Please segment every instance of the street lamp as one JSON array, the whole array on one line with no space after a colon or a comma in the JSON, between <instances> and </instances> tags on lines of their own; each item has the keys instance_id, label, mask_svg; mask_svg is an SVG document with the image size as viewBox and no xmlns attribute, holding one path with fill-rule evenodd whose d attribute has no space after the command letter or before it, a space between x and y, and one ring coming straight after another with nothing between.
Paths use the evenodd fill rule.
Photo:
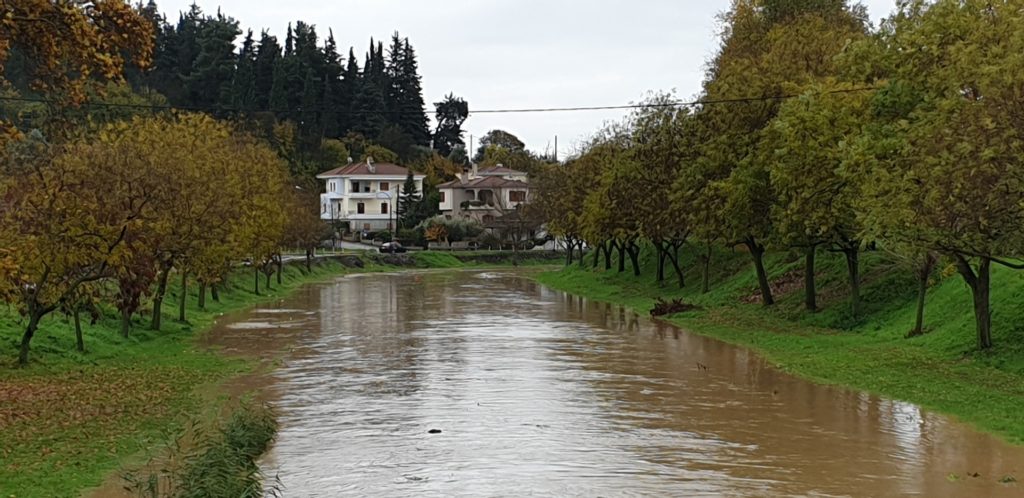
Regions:
<instances>
[{"instance_id":1,"label":"street lamp","mask_svg":"<svg viewBox=\"0 0 1024 498\"><path fill-rule=\"evenodd\" d=\"M392 222L392 215L394 208L392 200L392 197L389 186L389 190L382 192L377 192L376 199L388 199L388 229L392 234L392 240L396 239L395 238L394 229Z\"/></svg>"}]
</instances>

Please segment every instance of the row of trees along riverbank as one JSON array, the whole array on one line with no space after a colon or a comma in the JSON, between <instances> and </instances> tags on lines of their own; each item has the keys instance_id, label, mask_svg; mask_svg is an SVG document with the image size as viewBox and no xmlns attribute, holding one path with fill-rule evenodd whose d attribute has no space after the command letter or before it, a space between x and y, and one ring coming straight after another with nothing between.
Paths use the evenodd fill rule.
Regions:
<instances>
[{"instance_id":1,"label":"row of trees along riverbank","mask_svg":"<svg viewBox=\"0 0 1024 498\"><path fill-rule=\"evenodd\" d=\"M114 304L122 317L122 333L129 334L133 315L152 308L150 327L158 330L169 278L198 286L201 308L208 295L217 300L220 284L232 264L247 259L254 268L254 292L281 273L281 247L301 248L309 256L331 230L319 220L319 183L312 175L344 163L349 155L410 163L428 175L427 187L452 178L466 159L460 126L468 114L468 104L452 95L436 105L439 125L433 134L428 130L415 53L409 41L395 33L387 51L381 43L372 42L362 69L351 50L344 66L332 34L321 42L313 26L300 22L289 28L283 47L267 32L254 42L251 31L238 48L239 22L219 12L211 17L194 5L172 25L152 3L134 5L118 0L70 5L34 0L16 0L0 24L0 176L0 298L23 316L24 333L18 345L20 364L25 364L40 320L54 312L95 314L100 302ZM436 212L437 190L415 193L406 188L399 203L400 220L428 217ZM424 146L432 139L453 161ZM185 320L185 306L178 302L180 319ZM206 112L178 112L182 108Z\"/></svg>"},{"instance_id":2,"label":"row of trees along riverbank","mask_svg":"<svg viewBox=\"0 0 1024 498\"><path fill-rule=\"evenodd\" d=\"M665 281L672 272L681 287L685 282L679 251L698 252L706 292L713 245L742 246L755 265L761 302L767 307L776 302L763 259L771 247L804 252L805 308L818 310L814 263L821 250L845 255L852 316L861 315L861 253L866 250L887 252L918 275L919 301L914 335L922 333L928 280L941 267L960 274L970 289L979 349L993 347L990 302L992 265L1023 269L1024 240L1024 112L1019 104L1024 87L1024 60L1008 55L1024 52L1024 1L1012 0L998 2L945 0L900 2L897 11L873 29L864 8L841 0L737 0L723 17L719 51L709 65L700 104L680 107L671 95L653 95L624 122L605 127L574 160L541 174L537 206L553 231L569 242L570 254L588 244L608 268L615 259L621 272L628 261L636 275L642 240L657 251L656 280Z\"/></svg>"}]
</instances>

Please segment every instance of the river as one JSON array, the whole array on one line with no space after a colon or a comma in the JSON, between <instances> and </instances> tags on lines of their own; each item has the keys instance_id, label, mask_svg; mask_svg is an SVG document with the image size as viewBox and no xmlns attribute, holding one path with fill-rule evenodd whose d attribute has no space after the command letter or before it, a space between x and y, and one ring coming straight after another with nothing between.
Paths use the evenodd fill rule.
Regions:
<instances>
[{"instance_id":1,"label":"river","mask_svg":"<svg viewBox=\"0 0 1024 498\"><path fill-rule=\"evenodd\" d=\"M775 370L751 352L642 317L622 308L553 291L513 271L451 271L347 276L325 284L307 286L282 301L221 321L209 340L230 352L278 359L278 368L256 382L280 416L282 430L261 464L268 475L278 477L285 497L565 496L1022 496L1021 484L999 484L1004 475L1022 476L1024 450L917 406L846 389L817 385Z\"/></svg>"}]
</instances>

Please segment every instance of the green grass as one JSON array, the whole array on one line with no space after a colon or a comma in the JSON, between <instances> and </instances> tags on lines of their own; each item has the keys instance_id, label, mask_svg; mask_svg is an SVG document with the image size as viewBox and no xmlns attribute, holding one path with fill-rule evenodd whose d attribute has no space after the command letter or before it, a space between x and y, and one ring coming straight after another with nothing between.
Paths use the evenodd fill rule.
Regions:
<instances>
[{"instance_id":1,"label":"green grass","mask_svg":"<svg viewBox=\"0 0 1024 498\"><path fill-rule=\"evenodd\" d=\"M182 430L185 423L204 410L213 411L225 401L216 396L216 386L229 378L251 370L253 362L221 355L197 345L196 339L218 316L285 295L303 284L354 271L373 271L381 268L348 269L336 262L322 261L307 275L300 264L286 265L282 286L274 278L272 290L266 290L261 278L261 295L252 294L252 272L235 273L218 304L207 298L207 311L197 309L195 287L191 288L187 308L187 323L177 322L179 286L172 282L163 309L163 331L147 331L148 319L136 318L129 339L121 338L117 314L109 309L94 326L83 322L86 353L75 352L73 326L61 314L45 317L33 341L29 367L14 368L23 322L11 309L0 309L0 461L0 496L34 497L77 496L82 489L96 486L123 464L150 449L161 446Z\"/></svg>"},{"instance_id":2,"label":"green grass","mask_svg":"<svg viewBox=\"0 0 1024 498\"><path fill-rule=\"evenodd\" d=\"M595 269L575 267L541 274L537 279L549 286L598 300L622 304L646 314L657 297L681 298L704 309L670 316L668 320L691 331L756 350L781 369L818 382L851 387L914 403L953 416L1015 444L1024 443L1024 273L999 267L993 270L992 299L995 349L977 352L970 291L958 276L946 270L930 286L925 313L927 335L909 339L905 337L914 324L915 284L911 272L876 252L862 255L863 313L856 320L849 311L845 262L840 254L819 254L818 261L819 313L804 311L802 280L798 280L789 292L777 296L777 306L766 308L748 298L757 295L756 279L749 254L720 250L714 256L712 286L708 294L700 294L700 275L691 253L685 257L687 286L680 290L672 281L661 287L654 282L654 259L648 251L643 252L643 276L634 278L627 263L627 273ZM765 256L771 278L776 280L803 267L801 256L776 252Z\"/></svg>"}]
</instances>

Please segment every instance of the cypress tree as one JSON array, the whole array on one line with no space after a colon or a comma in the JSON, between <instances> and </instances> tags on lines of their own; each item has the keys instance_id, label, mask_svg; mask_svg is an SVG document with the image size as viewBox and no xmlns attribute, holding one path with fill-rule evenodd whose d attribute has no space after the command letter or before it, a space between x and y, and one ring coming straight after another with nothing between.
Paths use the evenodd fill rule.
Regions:
<instances>
[{"instance_id":1,"label":"cypress tree","mask_svg":"<svg viewBox=\"0 0 1024 498\"><path fill-rule=\"evenodd\" d=\"M286 82L284 71L284 58L276 60L274 67L272 82L268 106L270 110L274 111L278 118L283 120L288 104Z\"/></svg>"},{"instance_id":2,"label":"cypress tree","mask_svg":"<svg viewBox=\"0 0 1024 498\"><path fill-rule=\"evenodd\" d=\"M185 80L188 104L200 107L210 107L230 102L231 84L234 74L236 55L234 41L240 33L238 22L218 12L215 18L208 17L201 20L196 38L199 50L192 67L192 71Z\"/></svg>"},{"instance_id":3,"label":"cypress tree","mask_svg":"<svg viewBox=\"0 0 1024 498\"><path fill-rule=\"evenodd\" d=\"M403 88L401 106L401 118L400 125L407 134L419 145L428 145L430 140L430 134L428 130L428 123L422 91L421 78L418 74L418 65L414 51L408 39L404 39L403 54L401 61L401 84Z\"/></svg>"},{"instance_id":4,"label":"cypress tree","mask_svg":"<svg viewBox=\"0 0 1024 498\"><path fill-rule=\"evenodd\" d=\"M413 173L410 170L399 195L398 208L396 212L401 226L406 227L412 226L420 199L420 194L414 179Z\"/></svg>"},{"instance_id":5,"label":"cypress tree","mask_svg":"<svg viewBox=\"0 0 1024 498\"><path fill-rule=\"evenodd\" d=\"M254 62L254 73L255 93L254 100L256 107L263 108L269 107L270 98L276 63L281 57L281 48L276 38L270 35L264 30L261 35Z\"/></svg>"},{"instance_id":6,"label":"cypress tree","mask_svg":"<svg viewBox=\"0 0 1024 498\"><path fill-rule=\"evenodd\" d=\"M238 60L231 87L230 105L234 108L243 110L250 113L254 107L256 90L255 85L255 70L256 56L252 31L249 30L238 55Z\"/></svg>"}]
</instances>

